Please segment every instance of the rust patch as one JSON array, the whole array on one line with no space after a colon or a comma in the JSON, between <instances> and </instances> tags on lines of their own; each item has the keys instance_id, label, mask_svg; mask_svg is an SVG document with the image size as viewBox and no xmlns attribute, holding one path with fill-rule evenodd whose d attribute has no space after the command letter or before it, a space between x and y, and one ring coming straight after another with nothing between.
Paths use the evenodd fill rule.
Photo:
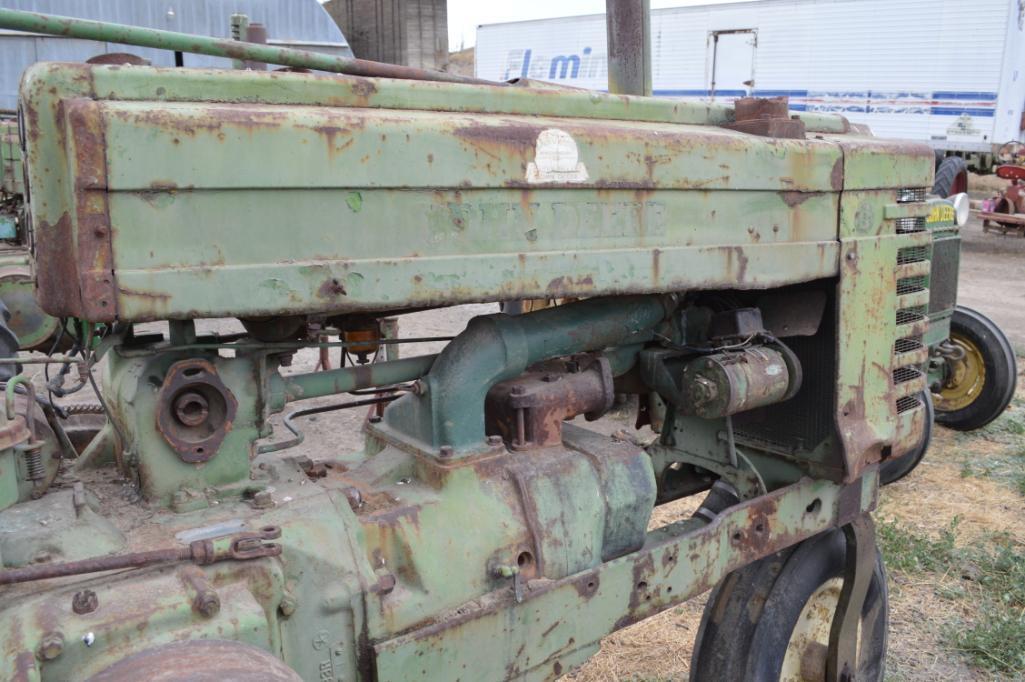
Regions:
<instances>
[{"instance_id":1,"label":"rust patch","mask_svg":"<svg viewBox=\"0 0 1025 682\"><path fill-rule=\"evenodd\" d=\"M159 293L122 287L118 287L118 291L123 295L152 301L169 302L171 298L171 295L166 293Z\"/></svg>"},{"instance_id":2,"label":"rust patch","mask_svg":"<svg viewBox=\"0 0 1025 682\"><path fill-rule=\"evenodd\" d=\"M353 94L359 97L368 98L377 93L378 90L375 83L369 79L361 78L351 78L351 89Z\"/></svg>"},{"instance_id":3,"label":"rust patch","mask_svg":"<svg viewBox=\"0 0 1025 682\"><path fill-rule=\"evenodd\" d=\"M581 577L573 581L573 585L579 596L589 599L596 594L600 586L600 576L598 572L595 572Z\"/></svg>"},{"instance_id":4,"label":"rust patch","mask_svg":"<svg viewBox=\"0 0 1025 682\"><path fill-rule=\"evenodd\" d=\"M786 205L792 208L801 204L813 196L813 193L791 191L781 192L781 197Z\"/></svg>"},{"instance_id":5,"label":"rust patch","mask_svg":"<svg viewBox=\"0 0 1025 682\"><path fill-rule=\"evenodd\" d=\"M342 151L352 145L355 140L352 136L352 129L341 126L324 125L322 126L316 126L312 128L316 133L324 138L327 145L328 156L332 157L337 153ZM340 136L349 136L348 139L340 144L336 143L336 138Z\"/></svg>"},{"instance_id":6,"label":"rust patch","mask_svg":"<svg viewBox=\"0 0 1025 682\"><path fill-rule=\"evenodd\" d=\"M842 191L844 183L844 161L842 156L836 160L830 174L830 186L835 191Z\"/></svg>"},{"instance_id":7,"label":"rust patch","mask_svg":"<svg viewBox=\"0 0 1025 682\"><path fill-rule=\"evenodd\" d=\"M453 135L469 143L478 148L482 147L496 151L504 149L513 151L515 153L532 152L540 131L539 127L523 124L518 122L499 126L481 124L461 126L453 129Z\"/></svg>"},{"instance_id":8,"label":"rust patch","mask_svg":"<svg viewBox=\"0 0 1025 682\"><path fill-rule=\"evenodd\" d=\"M35 242L35 267L34 271L37 297L41 308L49 314L60 317L76 316L82 311L81 291L73 285L77 280L77 262L74 257L73 232L70 214L64 213L54 225L41 220L34 231L33 237Z\"/></svg>"},{"instance_id":9,"label":"rust patch","mask_svg":"<svg viewBox=\"0 0 1025 682\"><path fill-rule=\"evenodd\" d=\"M338 296L345 296L347 293L344 287L337 278L329 278L318 288L317 295L322 298L334 298Z\"/></svg>"},{"instance_id":10,"label":"rust patch","mask_svg":"<svg viewBox=\"0 0 1025 682\"><path fill-rule=\"evenodd\" d=\"M632 613L638 609L647 599L648 590L651 582L655 574L655 569L653 555L649 552L633 564L633 588L630 595L629 602L629 612Z\"/></svg>"},{"instance_id":11,"label":"rust patch","mask_svg":"<svg viewBox=\"0 0 1025 682\"><path fill-rule=\"evenodd\" d=\"M85 100L74 100L67 107L68 124L72 132L73 165L75 174L75 196L77 219L77 264L82 309L77 316L95 322L110 322L116 319L115 284L107 191L107 173L104 125L100 105L96 102Z\"/></svg>"}]
</instances>

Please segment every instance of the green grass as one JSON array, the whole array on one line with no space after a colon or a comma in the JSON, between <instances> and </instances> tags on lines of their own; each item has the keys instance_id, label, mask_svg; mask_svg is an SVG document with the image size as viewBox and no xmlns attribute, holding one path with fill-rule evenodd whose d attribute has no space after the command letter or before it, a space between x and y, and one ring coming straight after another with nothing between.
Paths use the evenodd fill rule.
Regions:
<instances>
[{"instance_id":1,"label":"green grass","mask_svg":"<svg viewBox=\"0 0 1025 682\"><path fill-rule=\"evenodd\" d=\"M957 584L944 583L935 590L938 597L971 605L976 613L974 618L947 624L942 633L947 645L958 651L976 667L1002 675L1025 675L1025 547L1006 536L994 536L959 547L956 542L958 520L956 519L935 538L925 537L895 522L881 521L877 527L879 544L890 570L908 574L921 573L959 577Z\"/></svg>"},{"instance_id":2,"label":"green grass","mask_svg":"<svg viewBox=\"0 0 1025 682\"><path fill-rule=\"evenodd\" d=\"M974 432L959 433L955 440L962 449L960 456L961 476L966 476L991 478L1009 487L1025 498L1025 400L1016 397L1012 401L1005 413L984 428ZM991 452L982 457L972 450L972 445L980 436L990 442L998 445L997 452Z\"/></svg>"},{"instance_id":3,"label":"green grass","mask_svg":"<svg viewBox=\"0 0 1025 682\"><path fill-rule=\"evenodd\" d=\"M909 531L895 522L880 522L877 526L877 541L882 552L889 570L899 570L907 573L925 571L941 573L954 561L957 519L951 526L942 530L939 539L934 540Z\"/></svg>"}]
</instances>

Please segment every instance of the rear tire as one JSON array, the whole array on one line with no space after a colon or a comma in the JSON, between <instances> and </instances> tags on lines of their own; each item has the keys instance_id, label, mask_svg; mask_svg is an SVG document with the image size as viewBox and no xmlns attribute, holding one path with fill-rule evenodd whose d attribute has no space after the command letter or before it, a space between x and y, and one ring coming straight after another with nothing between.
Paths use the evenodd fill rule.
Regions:
<instances>
[{"instance_id":1,"label":"rear tire","mask_svg":"<svg viewBox=\"0 0 1025 682\"><path fill-rule=\"evenodd\" d=\"M780 680L785 662L789 669L807 642L809 614L824 611L813 607L832 604L826 623L820 623L813 641L821 643L823 624L828 645L828 627L836 607L831 597L838 596L845 565L846 544L843 531L835 528L731 573L714 589L706 605L693 651L690 680L774 682ZM885 572L878 556L862 614L863 624L858 633L871 635L859 644L859 663L856 678L860 682L876 682L882 679L887 645L888 601Z\"/></svg>"},{"instance_id":2,"label":"rear tire","mask_svg":"<svg viewBox=\"0 0 1025 682\"><path fill-rule=\"evenodd\" d=\"M925 426L922 438L918 446L914 449L898 457L884 461L880 468L880 481L882 485L887 485L901 479L911 473L922 461L928 449L930 443L935 415L934 405L931 393L927 390L918 395L925 405Z\"/></svg>"},{"instance_id":3,"label":"rear tire","mask_svg":"<svg viewBox=\"0 0 1025 682\"><path fill-rule=\"evenodd\" d=\"M963 369L949 377L939 393L934 398L937 422L953 429L964 431L974 430L987 425L1003 413L1014 395L1017 378L1016 358L1010 343L998 326L979 312L963 306L957 306L951 320L951 342L965 349L967 355Z\"/></svg>"},{"instance_id":4,"label":"rear tire","mask_svg":"<svg viewBox=\"0 0 1025 682\"><path fill-rule=\"evenodd\" d=\"M944 198L967 191L967 165L963 158L951 156L943 159L936 170L932 192L933 194Z\"/></svg>"}]
</instances>

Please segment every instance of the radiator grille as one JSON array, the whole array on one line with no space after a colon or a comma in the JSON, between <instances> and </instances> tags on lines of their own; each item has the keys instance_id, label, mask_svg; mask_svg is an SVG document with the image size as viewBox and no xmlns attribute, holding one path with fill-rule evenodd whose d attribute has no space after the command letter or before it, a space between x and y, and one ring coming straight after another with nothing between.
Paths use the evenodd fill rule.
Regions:
<instances>
[{"instance_id":1,"label":"radiator grille","mask_svg":"<svg viewBox=\"0 0 1025 682\"><path fill-rule=\"evenodd\" d=\"M895 342L894 353L899 355L900 354L916 351L925 347L922 342L914 338L900 338Z\"/></svg>"},{"instance_id":2,"label":"radiator grille","mask_svg":"<svg viewBox=\"0 0 1025 682\"><path fill-rule=\"evenodd\" d=\"M922 406L922 404L916 396L905 396L900 398L896 402L896 408L898 413L902 413Z\"/></svg>"},{"instance_id":3,"label":"radiator grille","mask_svg":"<svg viewBox=\"0 0 1025 682\"><path fill-rule=\"evenodd\" d=\"M921 321L926 319L926 309L923 305L918 307L903 309L898 309L896 312L896 324L901 325L908 324Z\"/></svg>"},{"instance_id":4,"label":"radiator grille","mask_svg":"<svg viewBox=\"0 0 1025 682\"><path fill-rule=\"evenodd\" d=\"M897 294L901 295L923 291L927 288L927 279L924 275L899 279L897 282Z\"/></svg>"},{"instance_id":5,"label":"radiator grille","mask_svg":"<svg viewBox=\"0 0 1025 682\"><path fill-rule=\"evenodd\" d=\"M895 220L896 234L905 234L921 232L926 229L925 217L910 217L908 218L899 218Z\"/></svg>"},{"instance_id":6,"label":"radiator grille","mask_svg":"<svg viewBox=\"0 0 1025 682\"><path fill-rule=\"evenodd\" d=\"M893 361L891 378L896 411L900 413L915 409L922 405L916 395L925 389L926 379L922 362L925 357L923 336L928 326L928 305L903 306L896 309L896 321L899 331L893 346ZM928 274L922 274L921 268L910 268L910 264L930 261L931 250L929 245L916 245L898 248L895 266L902 274L918 273L911 276L899 277L896 281L896 295L902 297L928 291L930 283ZM924 217L895 219L895 230L898 236L922 232L927 229ZM897 190L897 201L901 203L924 202L926 193L924 188L905 188ZM912 297L903 300L905 305L911 301L920 302L921 297Z\"/></svg>"},{"instance_id":7,"label":"radiator grille","mask_svg":"<svg viewBox=\"0 0 1025 682\"><path fill-rule=\"evenodd\" d=\"M926 188L902 188L897 190L897 199L898 203L924 202L926 198Z\"/></svg>"},{"instance_id":8,"label":"radiator grille","mask_svg":"<svg viewBox=\"0 0 1025 682\"><path fill-rule=\"evenodd\" d=\"M899 367L892 371L894 385L905 383L922 377L922 373L911 367Z\"/></svg>"},{"instance_id":9,"label":"radiator grille","mask_svg":"<svg viewBox=\"0 0 1025 682\"><path fill-rule=\"evenodd\" d=\"M898 250L897 260L897 264L900 265L925 261L929 258L929 248L925 246L915 246L902 248Z\"/></svg>"}]
</instances>

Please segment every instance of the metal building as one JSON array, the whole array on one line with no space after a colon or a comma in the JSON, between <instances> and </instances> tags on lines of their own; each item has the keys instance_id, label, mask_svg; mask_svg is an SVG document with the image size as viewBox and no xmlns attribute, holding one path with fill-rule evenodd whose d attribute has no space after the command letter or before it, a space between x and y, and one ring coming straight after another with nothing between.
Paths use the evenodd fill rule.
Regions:
<instances>
[{"instance_id":1,"label":"metal building","mask_svg":"<svg viewBox=\"0 0 1025 682\"><path fill-rule=\"evenodd\" d=\"M319 51L341 56L352 56L352 51L338 26L316 0L4 0L3 5L8 8L48 13L226 38L230 37L230 16L235 13L246 13L252 22L261 22L268 28L269 44ZM130 52L150 60L153 65L174 66L174 54L167 51L48 36L41 36L0 30L0 110L15 108L19 80L25 68L36 61L82 61L107 52ZM230 60L186 53L184 61L185 66L231 67Z\"/></svg>"}]
</instances>

